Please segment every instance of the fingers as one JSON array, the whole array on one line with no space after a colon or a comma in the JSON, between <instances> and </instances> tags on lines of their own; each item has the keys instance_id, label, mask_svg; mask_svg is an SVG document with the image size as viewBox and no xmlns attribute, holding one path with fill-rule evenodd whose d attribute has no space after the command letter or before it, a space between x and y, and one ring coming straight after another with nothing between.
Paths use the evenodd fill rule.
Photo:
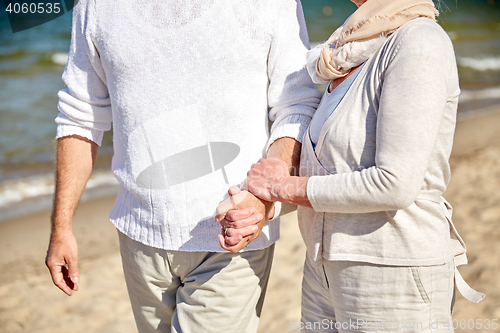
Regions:
<instances>
[{"instance_id":1,"label":"fingers","mask_svg":"<svg viewBox=\"0 0 500 333\"><path fill-rule=\"evenodd\" d=\"M257 177L264 174L263 167L259 164L254 164L250 167L252 168L247 172L247 176L250 177Z\"/></svg>"},{"instance_id":2,"label":"fingers","mask_svg":"<svg viewBox=\"0 0 500 333\"><path fill-rule=\"evenodd\" d=\"M224 239L226 245L233 246L237 245L242 239L253 236L258 230L259 229L257 225L254 225L238 229L228 228L221 230L225 235Z\"/></svg>"},{"instance_id":3,"label":"fingers","mask_svg":"<svg viewBox=\"0 0 500 333\"><path fill-rule=\"evenodd\" d=\"M219 236L219 242L221 247L225 250L230 252L235 253L239 252L239 251L247 246L250 242L250 237L246 237L241 240L237 245L231 246L225 243L225 241L224 236L220 235Z\"/></svg>"},{"instance_id":4,"label":"fingers","mask_svg":"<svg viewBox=\"0 0 500 333\"><path fill-rule=\"evenodd\" d=\"M72 233L52 233L51 239L47 253L46 264L50 272L53 283L67 295L71 296L73 291L79 290L77 284L79 281L78 258L78 251L76 241Z\"/></svg>"},{"instance_id":5,"label":"fingers","mask_svg":"<svg viewBox=\"0 0 500 333\"><path fill-rule=\"evenodd\" d=\"M62 266L61 269L64 281L64 284L73 291L77 291L78 289L77 283L73 282L74 277L73 279L72 279L68 269L67 266Z\"/></svg>"},{"instance_id":6,"label":"fingers","mask_svg":"<svg viewBox=\"0 0 500 333\"><path fill-rule=\"evenodd\" d=\"M244 201L248 193L248 191L239 191L239 192L231 196L227 199L221 203L219 205L216 209L215 216L215 222L219 222L223 220L227 212L232 209L236 209L236 206L240 204L240 203Z\"/></svg>"},{"instance_id":7,"label":"fingers","mask_svg":"<svg viewBox=\"0 0 500 333\"><path fill-rule=\"evenodd\" d=\"M48 266L54 285L55 285L66 294L71 297L73 291L77 291L78 289L77 282L73 282L71 278L70 279L70 274L68 268L64 265L60 263L54 264L49 261L47 263L47 268ZM73 280L78 281L78 278L73 277Z\"/></svg>"},{"instance_id":8,"label":"fingers","mask_svg":"<svg viewBox=\"0 0 500 333\"><path fill-rule=\"evenodd\" d=\"M61 290L70 297L72 294L72 288L71 288L67 285L62 272L62 267L64 266L52 266L48 263L47 262L47 266L49 269L53 283Z\"/></svg>"},{"instance_id":9,"label":"fingers","mask_svg":"<svg viewBox=\"0 0 500 333\"><path fill-rule=\"evenodd\" d=\"M241 221L245 219L247 219L253 216L255 217L256 219L259 214L255 208L256 207L249 207L241 209L231 210L230 211L226 213L226 215L224 219L229 222L236 222ZM239 228L232 225L229 226L233 228ZM223 227L227 227L229 225L223 225ZM258 221L262 220L262 216Z\"/></svg>"}]
</instances>

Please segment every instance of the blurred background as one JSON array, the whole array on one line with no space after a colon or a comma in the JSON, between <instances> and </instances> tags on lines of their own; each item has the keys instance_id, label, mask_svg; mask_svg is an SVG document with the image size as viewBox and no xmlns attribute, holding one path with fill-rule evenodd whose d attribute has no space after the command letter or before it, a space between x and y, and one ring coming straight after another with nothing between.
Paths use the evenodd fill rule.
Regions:
<instances>
[{"instance_id":1,"label":"blurred background","mask_svg":"<svg viewBox=\"0 0 500 333\"><path fill-rule=\"evenodd\" d=\"M2 222L47 209L50 205L53 186L53 152L55 129L54 119L57 114L57 92L64 87L61 77L67 59L71 30L71 13L44 24L21 32L12 33L4 6L0 0L0 234ZM441 13L438 20L453 41L458 65L461 89L459 109L460 119L471 119L457 142L460 149L484 134L483 127L500 132L499 116L481 121L474 120L485 114L500 113L500 0L441 0L438 5ZM486 246L498 244L500 238L497 229L500 214L498 192L500 173L499 149L488 148L495 139L488 137L480 144L456 153L452 159L453 175L457 180L449 186L452 203L468 202L454 212L456 219L471 240L481 245L469 245L470 261L477 264L463 274L476 281L500 280L498 256L492 257L494 253L500 255L497 245L494 250ZM322 42L357 8L350 1L302 0L312 46ZM106 198L116 190L116 182L109 169L112 152L112 133L108 132L105 136L94 175L88 185L85 199ZM498 287L490 286L494 297L481 307L471 308L465 305L457 312L461 319L474 312L474 318L500 318ZM3 317L0 313L0 332L34 331L55 332L51 329L33 329L34 326L4 325L8 311ZM286 253L304 254L298 232L285 230L294 240L285 245ZM287 332L276 324L276 318L264 319L262 332ZM284 292L275 302L272 297L269 302L278 306L289 296ZM15 308L17 303L4 303L0 302L0 311ZM279 312L280 316L291 318L298 315L295 310ZM0 237L0 250L8 251L7 241L10 237L4 233L4 248ZM11 287L0 288L0 299L13 291ZM133 324L127 311L127 325L118 326L124 332ZM493 262L481 258L483 251L490 253ZM289 268L284 267L283 279L290 275ZM492 189L480 195L482 185ZM297 306L295 294L288 302ZM288 285L275 279L274 286ZM0 269L0 279L14 280L2 274ZM298 277L293 285L300 290ZM470 328L465 331L482 331ZM488 333L500 330L488 329ZM301 274L299 265L296 274ZM474 286L483 292L480 285ZM102 327L95 332L104 332ZM118 331L112 324L113 332Z\"/></svg>"}]
</instances>

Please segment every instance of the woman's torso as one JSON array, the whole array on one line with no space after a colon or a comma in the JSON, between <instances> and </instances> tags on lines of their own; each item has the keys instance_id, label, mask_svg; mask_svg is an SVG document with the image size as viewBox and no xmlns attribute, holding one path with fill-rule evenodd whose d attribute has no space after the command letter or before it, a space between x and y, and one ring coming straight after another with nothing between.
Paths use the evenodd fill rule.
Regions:
<instances>
[{"instance_id":1,"label":"woman's torso","mask_svg":"<svg viewBox=\"0 0 500 333\"><path fill-rule=\"evenodd\" d=\"M452 256L449 224L445 216L446 208L441 197L450 179L448 159L451 153L459 89L453 50L444 32L437 24L427 19L417 19L403 26L387 40L383 47L367 61L343 98L324 125L314 149L307 132L304 140L301 161L301 176L322 176L352 173L377 166L377 130L381 125L378 113L381 95L391 62L400 55L400 46L404 45L408 49L418 46L418 38L413 38L415 45L400 43L410 34L424 35L429 32L437 35L445 41L440 45L436 45L436 52L442 52L445 63L436 63L435 66L446 66L450 68L446 81L448 93L444 107L442 119L432 152L427 162L427 167L418 199L405 209L359 213L319 212L299 206L299 224L311 259L317 261L323 257L329 260L350 260L392 265L418 265L439 264L449 261ZM393 102L405 107L405 95ZM419 93L417 86L412 88L415 94ZM406 140L403 133L400 140Z\"/></svg>"}]
</instances>

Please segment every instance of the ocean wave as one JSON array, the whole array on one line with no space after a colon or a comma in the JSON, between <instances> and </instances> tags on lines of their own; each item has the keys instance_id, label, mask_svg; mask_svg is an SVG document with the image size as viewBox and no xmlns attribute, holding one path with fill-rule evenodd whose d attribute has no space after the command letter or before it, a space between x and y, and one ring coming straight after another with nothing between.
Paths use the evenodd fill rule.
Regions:
<instances>
[{"instance_id":1,"label":"ocean wave","mask_svg":"<svg viewBox=\"0 0 500 333\"><path fill-rule=\"evenodd\" d=\"M56 64L65 66L68 60L68 53L57 52L57 53L52 54L51 58L52 62Z\"/></svg>"},{"instance_id":2,"label":"ocean wave","mask_svg":"<svg viewBox=\"0 0 500 333\"><path fill-rule=\"evenodd\" d=\"M459 38L459 33L455 31L447 31L447 33L449 37L452 41L454 41Z\"/></svg>"},{"instance_id":3,"label":"ocean wave","mask_svg":"<svg viewBox=\"0 0 500 333\"><path fill-rule=\"evenodd\" d=\"M8 207L10 205L38 197L52 195L54 191L54 178L53 174L44 174L13 180L6 180L0 183L0 209ZM94 171L92 175L87 183L86 190L109 185L118 185L118 183L111 171Z\"/></svg>"},{"instance_id":4,"label":"ocean wave","mask_svg":"<svg viewBox=\"0 0 500 333\"><path fill-rule=\"evenodd\" d=\"M459 97L459 101L461 102L465 102L473 100L494 99L500 99L500 86L496 86L498 87L493 87L480 90L465 90L461 91L461 93Z\"/></svg>"},{"instance_id":5,"label":"ocean wave","mask_svg":"<svg viewBox=\"0 0 500 333\"><path fill-rule=\"evenodd\" d=\"M476 58L470 57L457 57L457 62L459 66L473 69L477 71L500 71L500 57L489 56L487 57Z\"/></svg>"}]
</instances>

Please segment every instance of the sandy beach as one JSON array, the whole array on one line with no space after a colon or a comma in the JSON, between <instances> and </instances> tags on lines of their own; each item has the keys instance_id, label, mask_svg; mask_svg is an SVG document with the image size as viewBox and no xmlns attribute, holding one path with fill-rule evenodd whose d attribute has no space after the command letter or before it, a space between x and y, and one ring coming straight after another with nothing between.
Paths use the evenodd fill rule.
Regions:
<instances>
[{"instance_id":1,"label":"sandy beach","mask_svg":"<svg viewBox=\"0 0 500 333\"><path fill-rule=\"evenodd\" d=\"M136 331L123 276L116 231L107 218L114 199L109 197L81 203L74 218L74 232L79 244L81 280L78 291L70 298L53 286L44 262L50 232L48 211L0 222L0 332L10 333L17 332L57 333L61 332L110 333L131 333ZM460 267L461 274L474 289L486 293L486 298L479 304L470 303L457 294L454 312L455 325L459 327L456 332L500 332L500 329L461 329L459 325L477 328L477 322L485 324L487 319L500 321L500 166L500 106L462 115L457 126L454 150L451 158L452 180L445 197L454 207L454 223L468 246L469 265ZM282 238L277 244L276 254L260 326L259 333L295 332L289 321L300 319L300 288L305 250L298 230L296 216L292 213L282 219Z\"/></svg>"}]
</instances>

